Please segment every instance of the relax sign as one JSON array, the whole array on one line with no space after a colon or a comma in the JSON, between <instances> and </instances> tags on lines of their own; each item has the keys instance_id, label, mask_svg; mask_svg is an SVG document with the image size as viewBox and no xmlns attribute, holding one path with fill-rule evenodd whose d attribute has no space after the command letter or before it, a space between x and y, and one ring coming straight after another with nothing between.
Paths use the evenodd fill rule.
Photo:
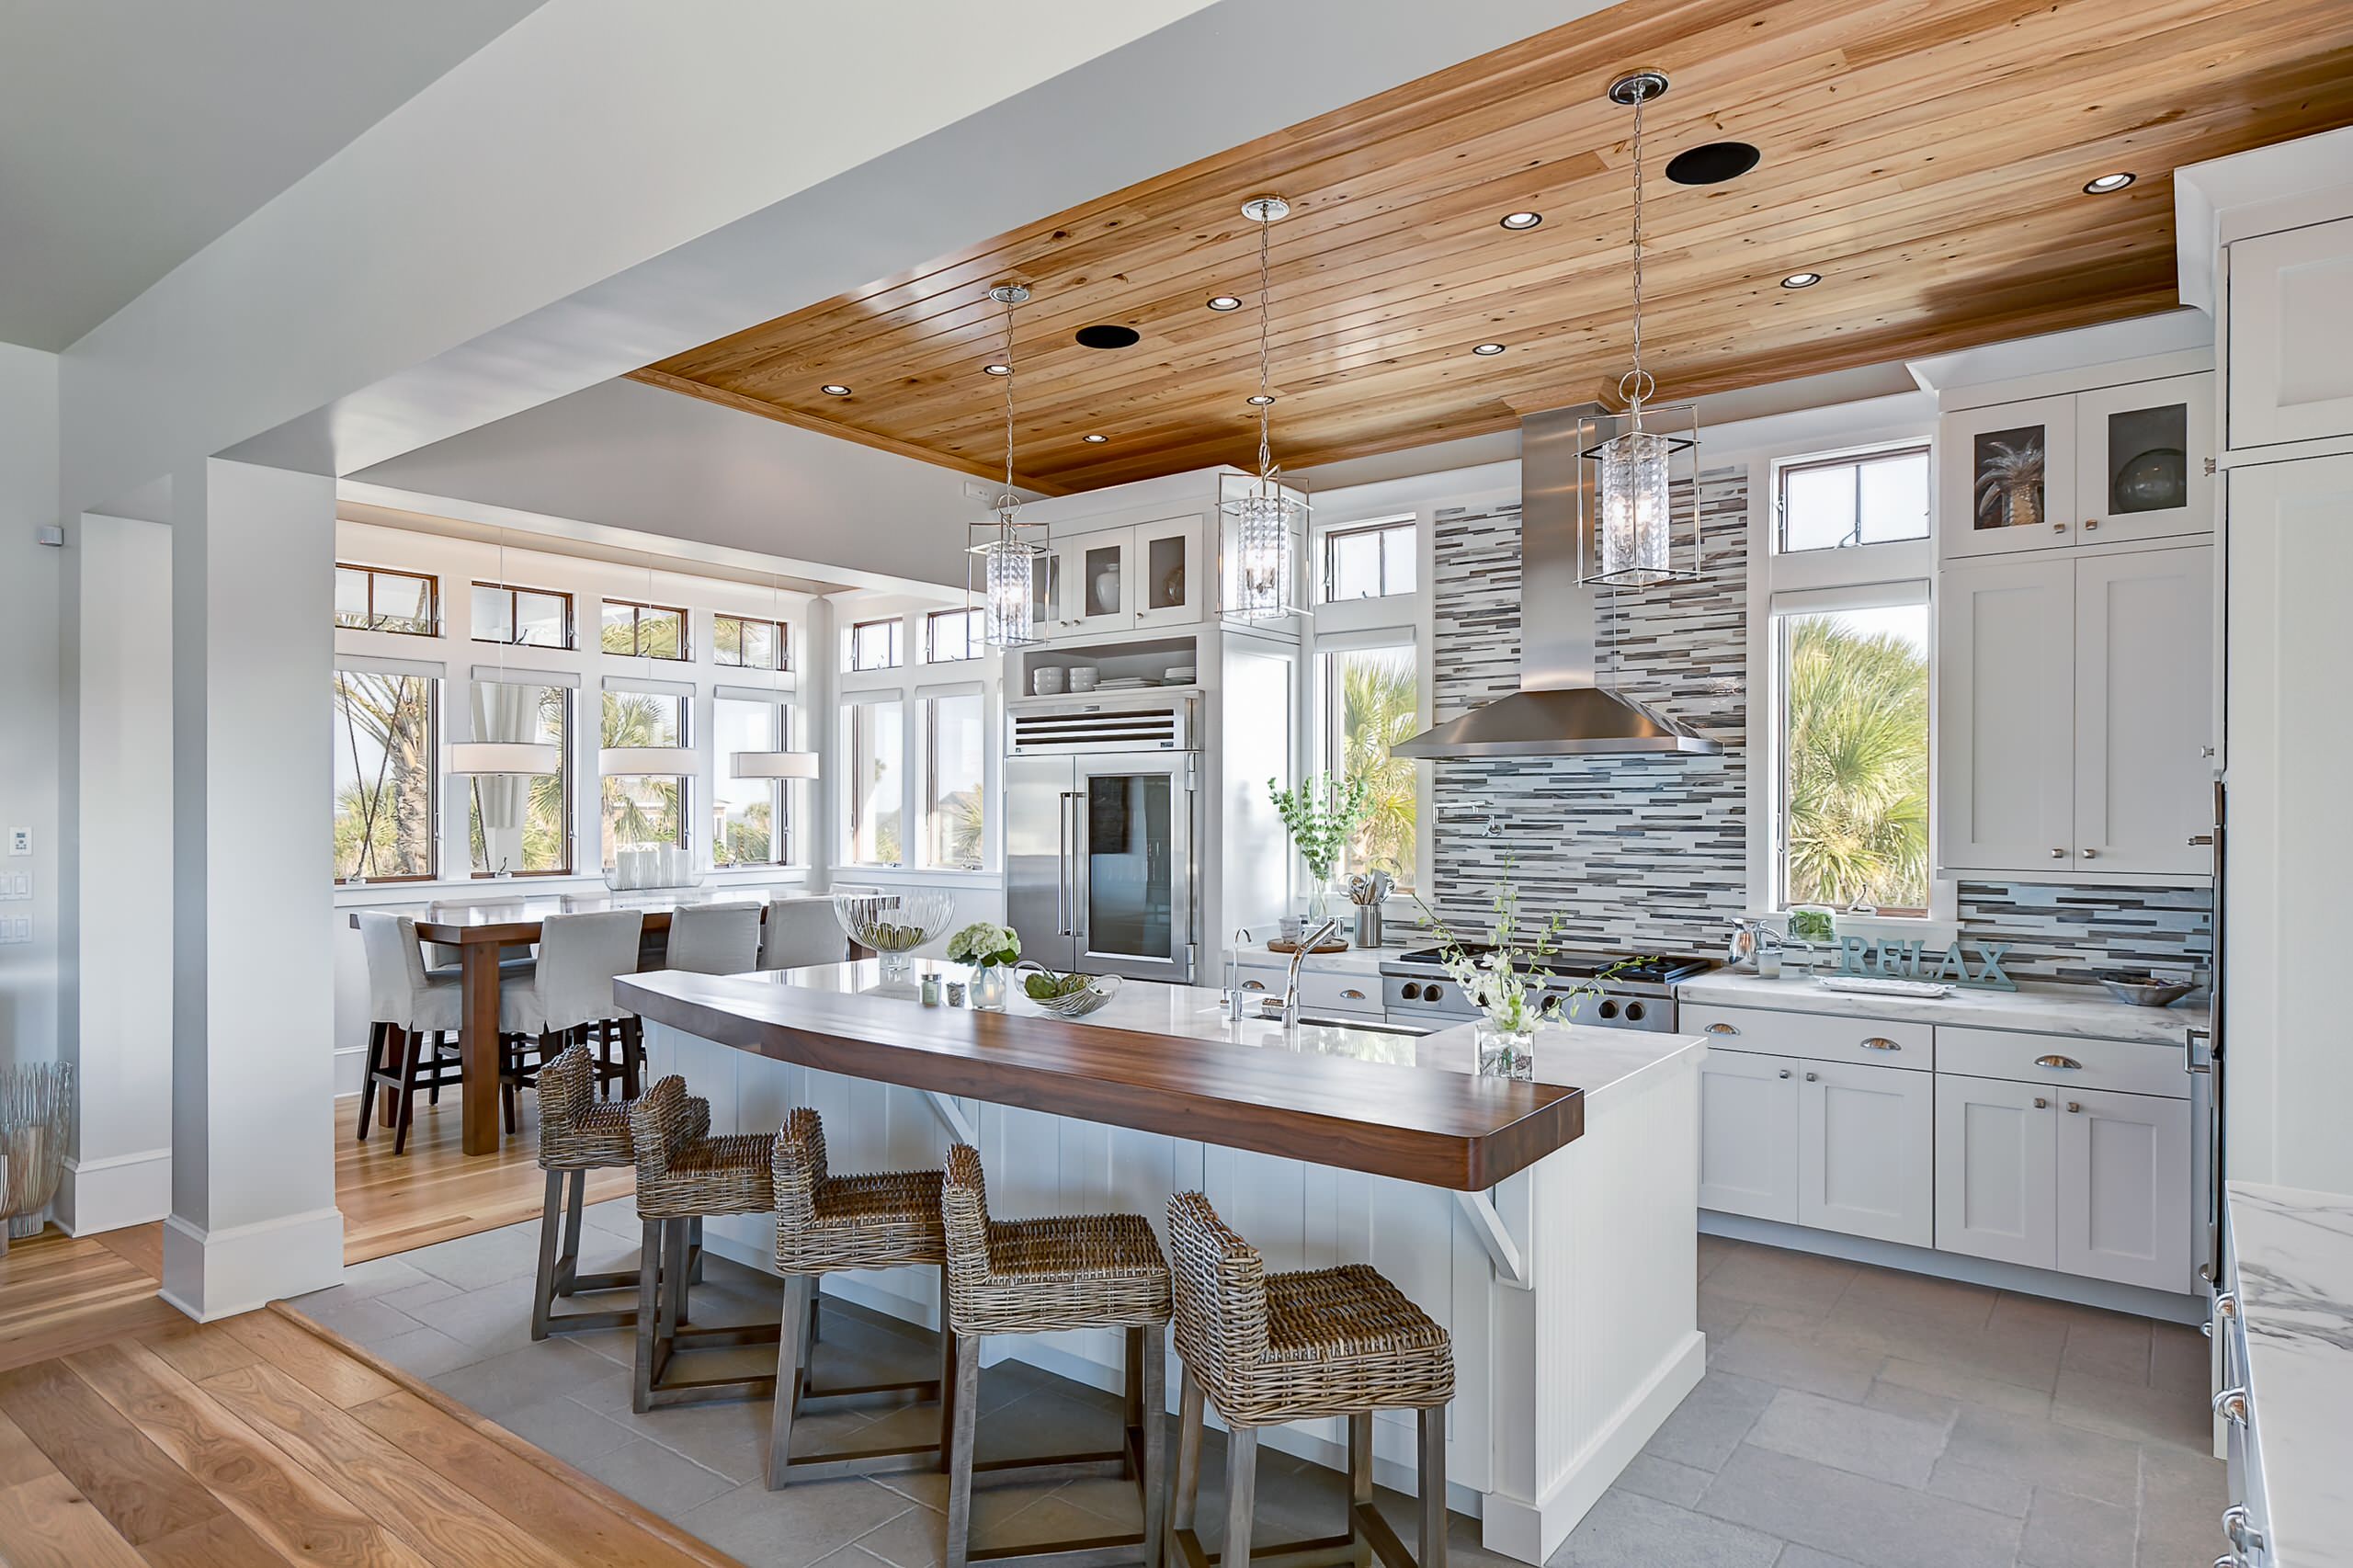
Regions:
<instances>
[{"instance_id":1,"label":"relax sign","mask_svg":"<svg viewBox=\"0 0 2353 1568\"><path fill-rule=\"evenodd\" d=\"M1972 941L1967 945L1978 961L1973 969L1963 951L1964 944L1957 939L1938 954L1920 941L1901 941L1846 936L1836 942L1836 974L1951 983L1963 986L2014 991L2018 985L2001 966L2001 959L2012 949L2010 944Z\"/></svg>"}]
</instances>

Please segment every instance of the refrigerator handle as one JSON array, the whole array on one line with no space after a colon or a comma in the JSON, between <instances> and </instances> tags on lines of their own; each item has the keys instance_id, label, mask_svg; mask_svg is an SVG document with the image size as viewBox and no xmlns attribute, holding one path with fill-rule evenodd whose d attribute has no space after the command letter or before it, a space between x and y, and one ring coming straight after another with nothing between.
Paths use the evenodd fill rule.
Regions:
<instances>
[{"instance_id":1,"label":"refrigerator handle","mask_svg":"<svg viewBox=\"0 0 2353 1568\"><path fill-rule=\"evenodd\" d=\"M1072 801L1075 797L1072 790L1058 793L1057 807L1058 842L1056 903L1057 934L1063 937L1073 936L1069 892L1072 845L1071 841Z\"/></svg>"}]
</instances>

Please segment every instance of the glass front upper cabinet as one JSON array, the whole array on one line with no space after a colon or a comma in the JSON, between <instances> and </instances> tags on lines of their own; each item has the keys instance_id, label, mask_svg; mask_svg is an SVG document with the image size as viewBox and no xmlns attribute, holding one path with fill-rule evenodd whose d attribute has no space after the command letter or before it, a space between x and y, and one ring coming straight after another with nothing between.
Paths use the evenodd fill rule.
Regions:
<instances>
[{"instance_id":1,"label":"glass front upper cabinet","mask_svg":"<svg viewBox=\"0 0 2353 1568\"><path fill-rule=\"evenodd\" d=\"M2204 466L2213 453L2213 376L2201 373L2088 392L2077 395L2078 491L2076 505L2083 543L2155 538L2206 531L2214 526L2215 483Z\"/></svg>"},{"instance_id":2,"label":"glass front upper cabinet","mask_svg":"<svg viewBox=\"0 0 2353 1568\"><path fill-rule=\"evenodd\" d=\"M1050 634L1095 633L1190 623L1201 619L1202 517L1193 514L1153 523L1075 533L1059 540L1050 557L1060 612L1048 621L1042 617L1044 592L1040 594L1041 630Z\"/></svg>"},{"instance_id":3,"label":"glass front upper cabinet","mask_svg":"<svg viewBox=\"0 0 2353 1568\"><path fill-rule=\"evenodd\" d=\"M2060 396L1962 411L1944 418L1938 528L1947 555L1965 555L2076 544L2074 467L2075 459L2075 397Z\"/></svg>"}]
</instances>

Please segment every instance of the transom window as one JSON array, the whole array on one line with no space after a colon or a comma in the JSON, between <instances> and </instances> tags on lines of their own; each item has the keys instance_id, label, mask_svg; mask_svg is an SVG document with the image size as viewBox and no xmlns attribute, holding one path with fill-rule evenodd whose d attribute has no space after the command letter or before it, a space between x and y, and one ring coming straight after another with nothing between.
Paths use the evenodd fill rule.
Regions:
<instances>
[{"instance_id":1,"label":"transom window","mask_svg":"<svg viewBox=\"0 0 2353 1568\"><path fill-rule=\"evenodd\" d=\"M929 612L926 619L926 662L933 664L967 661L980 655L984 647L982 611L975 609L953 609Z\"/></svg>"},{"instance_id":2,"label":"transom window","mask_svg":"<svg viewBox=\"0 0 2353 1568\"><path fill-rule=\"evenodd\" d=\"M475 642L562 649L574 648L575 634L571 594L509 585L476 582L472 588L472 640Z\"/></svg>"},{"instance_id":3,"label":"transom window","mask_svg":"<svg viewBox=\"0 0 2353 1568\"><path fill-rule=\"evenodd\" d=\"M904 662L904 624L901 618L892 618L853 623L849 633L850 670L859 672L901 667Z\"/></svg>"},{"instance_id":4,"label":"transom window","mask_svg":"<svg viewBox=\"0 0 2353 1568\"><path fill-rule=\"evenodd\" d=\"M786 627L779 621L722 614L713 619L713 662L722 666L781 672L790 668Z\"/></svg>"},{"instance_id":5,"label":"transom window","mask_svg":"<svg viewBox=\"0 0 2353 1568\"><path fill-rule=\"evenodd\" d=\"M438 578L428 574L338 563L335 569L335 623L337 627L408 635L433 636L438 634Z\"/></svg>"},{"instance_id":6,"label":"transom window","mask_svg":"<svg viewBox=\"0 0 2353 1568\"><path fill-rule=\"evenodd\" d=\"M1777 468L1776 550L1785 554L1928 538L1930 517L1929 449L1923 444L1783 463Z\"/></svg>"},{"instance_id":7,"label":"transom window","mask_svg":"<svg viewBox=\"0 0 2353 1568\"><path fill-rule=\"evenodd\" d=\"M601 647L605 653L648 658L682 661L689 658L686 628L688 612L682 608L607 599L603 604Z\"/></svg>"},{"instance_id":8,"label":"transom window","mask_svg":"<svg viewBox=\"0 0 2353 1568\"><path fill-rule=\"evenodd\" d=\"M1332 530L1324 536L1324 597L1330 602L1406 595L1416 592L1416 526L1410 520Z\"/></svg>"}]
</instances>

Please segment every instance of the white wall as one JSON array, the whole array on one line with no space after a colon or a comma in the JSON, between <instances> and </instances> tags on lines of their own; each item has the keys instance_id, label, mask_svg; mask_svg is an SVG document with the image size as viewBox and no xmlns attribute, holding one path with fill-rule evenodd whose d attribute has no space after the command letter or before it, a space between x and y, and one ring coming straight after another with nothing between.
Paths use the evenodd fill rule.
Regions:
<instances>
[{"instance_id":1,"label":"white wall","mask_svg":"<svg viewBox=\"0 0 2353 1568\"><path fill-rule=\"evenodd\" d=\"M0 830L30 829L33 852L29 858L11 858L0 838L0 875L31 874L35 894L29 901L0 900L0 919L31 919L33 941L0 947L0 1062L52 1061L58 1051L61 684L59 616L63 551L37 543L35 529L58 521L59 361L52 354L0 343Z\"/></svg>"},{"instance_id":2,"label":"white wall","mask_svg":"<svg viewBox=\"0 0 2353 1568\"><path fill-rule=\"evenodd\" d=\"M864 571L964 587L963 523L985 516L995 487L975 479L981 496L966 494L967 475L624 380L617 379L419 449L350 476L358 482Z\"/></svg>"}]
</instances>

